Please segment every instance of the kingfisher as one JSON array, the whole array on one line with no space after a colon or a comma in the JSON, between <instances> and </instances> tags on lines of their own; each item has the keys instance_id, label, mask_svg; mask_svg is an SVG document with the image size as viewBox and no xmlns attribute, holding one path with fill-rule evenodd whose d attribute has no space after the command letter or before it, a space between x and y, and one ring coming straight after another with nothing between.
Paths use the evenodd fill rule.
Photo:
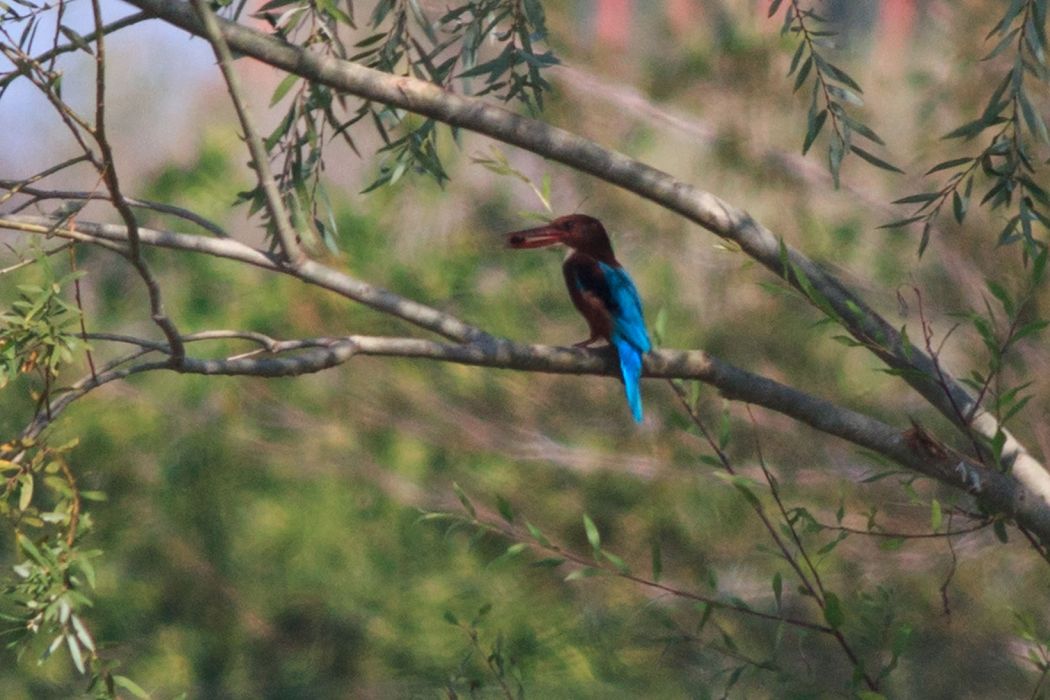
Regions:
<instances>
[{"instance_id":1,"label":"kingfisher","mask_svg":"<svg viewBox=\"0 0 1050 700\"><path fill-rule=\"evenodd\" d=\"M591 336L574 347L587 347L602 338L616 348L626 395L635 422L642 422L643 414L639 383L641 375L643 355L652 349L646 328L640 298L634 283L614 255L610 240L602 223L596 218L579 213L557 218L545 226L508 233L506 239L509 247L517 249L536 248L560 243L571 249L563 264L563 274L571 300L588 324Z\"/></svg>"}]
</instances>

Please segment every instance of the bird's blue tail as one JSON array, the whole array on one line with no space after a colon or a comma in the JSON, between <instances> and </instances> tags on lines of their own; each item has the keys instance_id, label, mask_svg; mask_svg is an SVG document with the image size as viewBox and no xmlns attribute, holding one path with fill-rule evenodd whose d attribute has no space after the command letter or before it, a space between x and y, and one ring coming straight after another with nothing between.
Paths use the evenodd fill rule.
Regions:
<instances>
[{"instance_id":1,"label":"bird's blue tail","mask_svg":"<svg viewBox=\"0 0 1050 700\"><path fill-rule=\"evenodd\" d=\"M625 339L614 337L613 341L618 353L626 396L635 422L641 423L643 419L642 403L639 386L642 369L642 353L633 345Z\"/></svg>"}]
</instances>

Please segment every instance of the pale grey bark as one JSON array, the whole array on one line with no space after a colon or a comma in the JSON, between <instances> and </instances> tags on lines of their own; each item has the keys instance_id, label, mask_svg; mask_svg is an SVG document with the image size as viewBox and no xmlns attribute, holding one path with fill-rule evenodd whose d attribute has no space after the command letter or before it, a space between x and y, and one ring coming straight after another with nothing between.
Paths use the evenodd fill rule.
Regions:
<instances>
[{"instance_id":1,"label":"pale grey bark","mask_svg":"<svg viewBox=\"0 0 1050 700\"><path fill-rule=\"evenodd\" d=\"M216 338L241 338L260 345L262 349L225 358L199 358L187 355L172 363L168 344L124 335L94 334L95 339L136 345L138 350L77 383L52 402L50 412L40 413L27 429L25 436L35 436L72 402L104 383L147 371L168 370L190 374L274 377L313 373L344 364L359 355L405 357L512 370L566 374L617 375L620 368L610 348L596 350L521 344L492 336L446 313L372 286L311 260L296 269L286 266L274 256L231 239L218 239L139 227L138 239L141 244L231 259L302 280L399 318L455 342L403 337L349 336L279 341L257 333L238 331L211 331L181 337L183 345ZM1019 480L986 468L967 457L937 445L930 447L911 429L896 428L868 416L734 366L702 351L657 350L645 357L644 376L649 378L697 380L715 387L727 398L762 406L887 457L901 465L973 495L987 510L1012 518L1045 541L1050 541L1050 507ZM0 216L0 228L118 246L129 242L124 226L77 221L75 229L55 228L54 221L43 216ZM160 359L144 359L147 354L161 354Z\"/></svg>"}]
</instances>

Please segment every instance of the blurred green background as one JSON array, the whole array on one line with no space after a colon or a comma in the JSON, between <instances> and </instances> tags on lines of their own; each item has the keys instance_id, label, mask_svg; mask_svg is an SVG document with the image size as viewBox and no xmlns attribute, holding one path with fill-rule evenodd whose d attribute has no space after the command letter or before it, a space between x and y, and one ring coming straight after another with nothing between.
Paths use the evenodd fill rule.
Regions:
<instances>
[{"instance_id":1,"label":"blurred green background","mask_svg":"<svg viewBox=\"0 0 1050 700\"><path fill-rule=\"evenodd\" d=\"M81 436L72 460L83 487L107 492L108 501L92 504L100 579L90 621L107 657L156 697L267 698L498 696L503 693L485 658L498 648L511 684L533 697L720 697L728 684L733 697L842 697L851 671L832 641L723 612L706 622L698 605L611 575L564 581L570 568L535 567L532 553L500 558L511 541L420 518L423 510L461 511L453 482L491 515L499 496L556 542L589 557L582 515L593 517L606 548L648 577L652 542L660 543L666 583L714 597L737 597L762 610L773 606L772 576L783 574L786 609L819 621L819 612L795 591L789 571L741 495L699 459L710 449L691 431L667 384L645 381L646 423L634 426L615 379L536 375L404 360L361 358L319 375L277 380L206 378L159 373L108 386L76 404L54 427L55 440ZM546 3L553 47L567 66L549 72L557 90L543 117L661 168L745 208L789 242L830 266L892 322L917 331L916 286L939 335L952 328L950 313L980 305L985 276L1016 286L1019 250L991 248L997 216L975 211L964 228L945 221L920 264L914 232L875 229L902 214L884 203L921 189L917 174L958 152L938 138L981 108L994 67L976 64L998 3L973 0L962 6L917 2L915 15L894 16L891 3L857 2L843 27L848 48L835 55L865 89L864 117L890 144L884 155L910 173L893 177L852 158L843 168L843 189L832 190L819 143L807 160L798 156L808 105L784 77L794 45L752 1L636 3L625 35L596 2ZM504 148L514 165L536 180L550 174L556 212L583 211L603 219L642 293L650 322L666 314L665 347L702 348L729 361L905 427L909 414L946 436L943 422L869 354L837 344L813 307L768 287L774 278L704 232L655 206L549 162ZM466 133L459 144L443 141L451 182L442 188L419 176L367 195L355 195L375 176L374 164L332 148L328 175L338 211L340 252L329 263L513 340L565 345L582 340L587 330L563 292L559 252L504 250L500 234L528 223L522 211L539 209L526 186L470 162L490 142ZM956 539L900 542L853 536L819 559L824 581L849 605L845 630L859 650L885 662L891 636L906 626L912 635L885 691L888 697L1016 697L1029 695L1036 681L1016 633L1016 614L1047 627L1047 570L1020 540L1002 546L988 530ZM967 502L923 479L863 481L884 468L853 448L765 410L731 406L705 387L704 416L715 427L728 409L731 456L744 474L758 476L758 448L779 479L789 507L803 506L825 524L844 506L847 524L862 528L872 510L889 530L928 531L931 497L949 505ZM150 250L171 313L185 332L221 328L256 330L282 338L350 333L411 334L413 329L293 280L203 257ZM217 72L184 96L190 130L174 156L160 160L129 138L118 139L129 191L199 211L251 241L259 232L230 202L252 183ZM105 251L80 249L89 327L151 333L140 282ZM68 659L58 656L44 665L0 651L0 698L68 697L82 690ZM1039 454L1047 444L1046 355L1029 343L1007 371L1034 379L1034 399L1014 431ZM983 362L973 333L959 329L941 359L958 376ZM0 423L8 436L22 426L33 404L12 385ZM278 77L246 65L260 113ZM148 124L153 114L116 100L117 123ZM777 645L776 664L731 677L744 660L768 660ZM807 534L812 551L836 539L832 531ZM1 540L0 566L14 562L13 543ZM181 229L178 221L153 218L151 225ZM474 643L467 628L482 609Z\"/></svg>"}]
</instances>

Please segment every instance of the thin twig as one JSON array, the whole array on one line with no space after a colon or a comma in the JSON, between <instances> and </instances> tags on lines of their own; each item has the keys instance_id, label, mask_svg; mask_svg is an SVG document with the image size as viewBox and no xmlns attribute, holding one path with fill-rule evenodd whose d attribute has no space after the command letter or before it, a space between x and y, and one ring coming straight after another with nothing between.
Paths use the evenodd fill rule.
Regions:
<instances>
[{"instance_id":1,"label":"thin twig","mask_svg":"<svg viewBox=\"0 0 1050 700\"><path fill-rule=\"evenodd\" d=\"M129 245L129 259L146 285L153 322L160 328L171 346L171 362L177 364L185 354L178 329L165 312L159 284L142 256L138 223L134 213L121 191L114 154L108 140L105 124L105 98L106 72L105 33L101 15L100 0L92 0L92 7L96 30L96 105L95 124L92 134L99 148L102 160L100 172L110 193L112 202L127 227L127 238Z\"/></svg>"},{"instance_id":2,"label":"thin twig","mask_svg":"<svg viewBox=\"0 0 1050 700\"><path fill-rule=\"evenodd\" d=\"M30 59L35 63L42 64L49 61L62 54L80 50L81 46L73 41L52 48ZM151 17L148 13L141 11L115 21L103 27L103 33L109 34L120 29L136 24ZM15 72L0 78L0 92L8 84L18 77L19 73ZM84 41L89 43L95 40L97 36L97 31L93 31L83 36Z\"/></svg>"},{"instance_id":3,"label":"thin twig","mask_svg":"<svg viewBox=\"0 0 1050 700\"><path fill-rule=\"evenodd\" d=\"M604 562L591 560L549 541L543 542L535 540L527 533L505 526L500 523L483 519L475 515L470 522L517 542L523 542L532 548L555 554L581 567L596 569L676 597L703 603L717 609L731 611L744 615L771 621L780 622L793 626L827 634L832 633L832 628L803 619L769 613L738 605L652 580L611 566Z\"/></svg>"},{"instance_id":4,"label":"thin twig","mask_svg":"<svg viewBox=\"0 0 1050 700\"><path fill-rule=\"evenodd\" d=\"M9 191L3 195L0 195L0 206L24 189L34 183L66 168L88 160L88 156L83 153L50 167L23 180L18 181L10 180L0 180L0 186Z\"/></svg>"},{"instance_id":5,"label":"thin twig","mask_svg":"<svg viewBox=\"0 0 1050 700\"><path fill-rule=\"evenodd\" d=\"M83 201L88 200L104 200L109 201L110 197L98 192L63 190L48 190L27 186L27 181L4 180L0 178L0 188L9 190L7 195L0 197L0 204L15 193L22 193L34 197L36 201L54 199ZM164 203L129 197L124 198L130 206L154 211L159 213L171 215L195 224L219 237L226 238L230 235L219 225L196 213L181 207Z\"/></svg>"},{"instance_id":6,"label":"thin twig","mask_svg":"<svg viewBox=\"0 0 1050 700\"><path fill-rule=\"evenodd\" d=\"M87 342L87 333L84 308L82 303L81 288L79 278L76 274L77 270L76 266L75 249L71 245L69 252L70 267L73 274L74 290L74 294L75 302L79 312L79 324L82 338L85 344L85 353L92 377L96 377L96 369L90 348Z\"/></svg>"},{"instance_id":7,"label":"thin twig","mask_svg":"<svg viewBox=\"0 0 1050 700\"><path fill-rule=\"evenodd\" d=\"M248 106L242 95L239 79L233 68L233 57L224 39L211 7L206 0L192 0L227 84L229 94L240 122L251 157L251 163L265 195L268 210L286 263L293 268L299 267L305 260L306 256L300 245L289 214L282 201L280 192L269 166L269 157L264 144L256 129Z\"/></svg>"},{"instance_id":8,"label":"thin twig","mask_svg":"<svg viewBox=\"0 0 1050 700\"><path fill-rule=\"evenodd\" d=\"M825 592L822 580L816 567L812 562L803 544L794 524L787 511L780 496L778 482L767 467L762 450L757 428L757 422L749 404L745 404L748 415L752 424L756 450L759 465L775 502L780 512L782 521L788 529L797 548L812 575L816 586L822 597Z\"/></svg>"},{"instance_id":9,"label":"thin twig","mask_svg":"<svg viewBox=\"0 0 1050 700\"><path fill-rule=\"evenodd\" d=\"M0 277L38 262L37 258L27 258L13 265L0 269ZM50 250L43 251L42 255L49 257L72 247L74 243L70 241L62 244Z\"/></svg>"}]
</instances>

